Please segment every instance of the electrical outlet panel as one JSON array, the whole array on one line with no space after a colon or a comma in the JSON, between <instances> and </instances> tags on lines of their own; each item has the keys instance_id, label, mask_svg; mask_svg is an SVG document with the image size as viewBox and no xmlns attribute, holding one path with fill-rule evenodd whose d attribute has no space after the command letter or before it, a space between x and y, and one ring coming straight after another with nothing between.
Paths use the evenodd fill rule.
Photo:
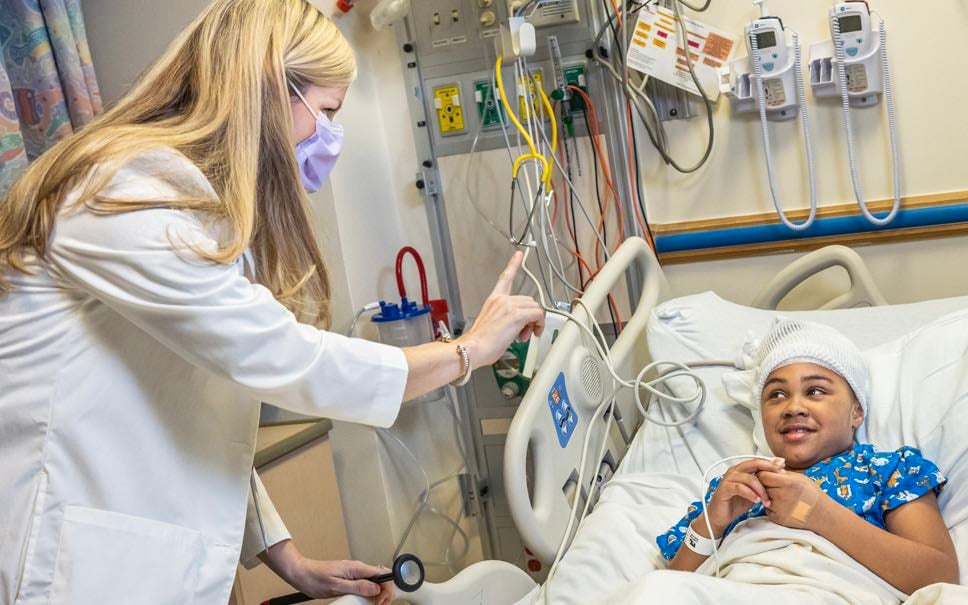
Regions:
<instances>
[{"instance_id":1,"label":"electrical outlet panel","mask_svg":"<svg viewBox=\"0 0 968 605\"><path fill-rule=\"evenodd\" d=\"M553 26L580 22L580 14L577 0L507 0L509 14L513 14L523 7L525 19L536 27Z\"/></svg>"},{"instance_id":2,"label":"electrical outlet panel","mask_svg":"<svg viewBox=\"0 0 968 605\"><path fill-rule=\"evenodd\" d=\"M505 142L501 126L502 117L510 120L493 84L495 61L495 35L509 14L509 0L411 0L406 26L397 30L408 89L413 91L411 111L417 134L428 134L433 141L435 154L439 157L469 152L474 142L478 151L504 148ZM521 7L532 23L548 25L539 29L536 54L528 59L531 71L540 70L544 90L549 96L565 79L559 68L582 65L592 91L598 93L600 74L588 67L584 57L596 34L591 16L595 7L590 1L564 0L535 0ZM504 62L503 74L507 102L525 125L537 112L546 113L538 96L528 108L519 93L527 89L517 83L512 62ZM438 96L439 89L458 88L457 105L448 101L450 95ZM580 136L585 130L584 122L577 120L575 132ZM552 58L550 37L555 38L557 48Z\"/></svg>"},{"instance_id":3,"label":"electrical outlet panel","mask_svg":"<svg viewBox=\"0 0 968 605\"><path fill-rule=\"evenodd\" d=\"M475 99L478 109L478 114L482 128L486 129L500 126L502 120L506 119L504 112L503 106L500 101L497 90L493 87L490 81L482 80L474 83Z\"/></svg>"},{"instance_id":4,"label":"electrical outlet panel","mask_svg":"<svg viewBox=\"0 0 968 605\"><path fill-rule=\"evenodd\" d=\"M477 16L465 10L464 2L460 0L422 0L415 4L414 16L416 28L425 33L433 48L438 48L462 44L468 41L468 19L477 20Z\"/></svg>"},{"instance_id":5,"label":"electrical outlet panel","mask_svg":"<svg viewBox=\"0 0 968 605\"><path fill-rule=\"evenodd\" d=\"M564 78L566 83L571 86L575 86L588 93L587 81L584 64L564 66L563 71ZM582 96L571 90L569 105L572 113L580 113L586 109L586 104Z\"/></svg>"},{"instance_id":6,"label":"electrical outlet panel","mask_svg":"<svg viewBox=\"0 0 968 605\"><path fill-rule=\"evenodd\" d=\"M437 114L439 130L442 135L459 134L465 130L465 122L460 97L460 87L456 84L438 87L433 90L434 104Z\"/></svg>"}]
</instances>

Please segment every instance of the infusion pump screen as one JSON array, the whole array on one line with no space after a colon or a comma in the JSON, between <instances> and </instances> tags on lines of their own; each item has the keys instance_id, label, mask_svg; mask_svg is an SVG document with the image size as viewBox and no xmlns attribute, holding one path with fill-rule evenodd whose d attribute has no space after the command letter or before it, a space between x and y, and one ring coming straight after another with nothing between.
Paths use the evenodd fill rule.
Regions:
<instances>
[{"instance_id":1,"label":"infusion pump screen","mask_svg":"<svg viewBox=\"0 0 968 605\"><path fill-rule=\"evenodd\" d=\"M846 33L858 31L862 29L862 17L859 15L851 15L839 19L839 28L841 33Z\"/></svg>"},{"instance_id":2,"label":"infusion pump screen","mask_svg":"<svg viewBox=\"0 0 968 605\"><path fill-rule=\"evenodd\" d=\"M773 30L768 32L757 34L756 37L757 48L762 49L774 47L777 43L776 34Z\"/></svg>"}]
</instances>

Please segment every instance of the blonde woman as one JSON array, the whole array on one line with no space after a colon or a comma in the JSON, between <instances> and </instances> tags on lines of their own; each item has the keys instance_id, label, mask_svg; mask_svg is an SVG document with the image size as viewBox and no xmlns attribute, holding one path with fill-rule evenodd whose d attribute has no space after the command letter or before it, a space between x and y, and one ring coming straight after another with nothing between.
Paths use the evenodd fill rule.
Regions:
<instances>
[{"instance_id":1,"label":"blonde woman","mask_svg":"<svg viewBox=\"0 0 968 605\"><path fill-rule=\"evenodd\" d=\"M474 368L493 362L513 339L543 329L543 311L530 297L510 296L510 286L522 258L514 256L471 329L454 343L435 343L402 350L328 333L330 284L313 230L306 190L320 186L338 155L342 134L332 121L356 72L353 53L332 22L304 0L217 0L183 32L137 86L98 120L38 158L0 204L0 603L94 605L129 603L166 605L227 603L237 561L259 557L295 588L318 598L353 593L389 603L393 589L363 580L381 570L362 563L309 561L293 546L251 468L261 400L301 413L382 426L392 425L402 401L462 378Z\"/></svg>"}]
</instances>

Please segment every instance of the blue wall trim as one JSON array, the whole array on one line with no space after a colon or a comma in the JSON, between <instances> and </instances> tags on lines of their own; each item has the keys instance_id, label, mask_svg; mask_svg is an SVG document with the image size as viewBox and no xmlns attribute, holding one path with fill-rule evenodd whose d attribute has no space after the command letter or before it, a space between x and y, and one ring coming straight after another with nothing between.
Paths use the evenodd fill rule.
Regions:
<instances>
[{"instance_id":1,"label":"blue wall trim","mask_svg":"<svg viewBox=\"0 0 968 605\"><path fill-rule=\"evenodd\" d=\"M729 228L665 235L655 235L656 249L659 254L666 253L788 241L815 238L935 226L964 222L968 222L968 202L936 206L900 210L891 223L882 227L871 224L861 215L841 217L817 218L808 230L794 232L780 223L774 224ZM882 211L874 216L886 216Z\"/></svg>"}]
</instances>

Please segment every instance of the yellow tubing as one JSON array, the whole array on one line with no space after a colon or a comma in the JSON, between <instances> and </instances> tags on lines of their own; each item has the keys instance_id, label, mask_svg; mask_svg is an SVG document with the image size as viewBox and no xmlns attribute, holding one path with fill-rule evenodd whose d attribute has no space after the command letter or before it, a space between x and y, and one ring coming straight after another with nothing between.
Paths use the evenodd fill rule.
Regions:
<instances>
[{"instance_id":1,"label":"yellow tubing","mask_svg":"<svg viewBox=\"0 0 968 605\"><path fill-rule=\"evenodd\" d=\"M539 154L533 154L529 153L520 156L515 159L512 169L512 177L516 179L521 164L526 161L532 159L538 160L542 166L542 174L550 173L549 166L546 158ZM544 178L543 176L543 182L547 182Z\"/></svg>"},{"instance_id":2,"label":"yellow tubing","mask_svg":"<svg viewBox=\"0 0 968 605\"><path fill-rule=\"evenodd\" d=\"M547 96L542 88L535 83L535 87L539 94L543 105L551 120L552 136L551 148L553 157L557 149L557 123L554 111ZM550 184L552 168L552 163L548 162L546 157L545 166L546 164L546 173L543 180L550 190Z\"/></svg>"}]
</instances>

